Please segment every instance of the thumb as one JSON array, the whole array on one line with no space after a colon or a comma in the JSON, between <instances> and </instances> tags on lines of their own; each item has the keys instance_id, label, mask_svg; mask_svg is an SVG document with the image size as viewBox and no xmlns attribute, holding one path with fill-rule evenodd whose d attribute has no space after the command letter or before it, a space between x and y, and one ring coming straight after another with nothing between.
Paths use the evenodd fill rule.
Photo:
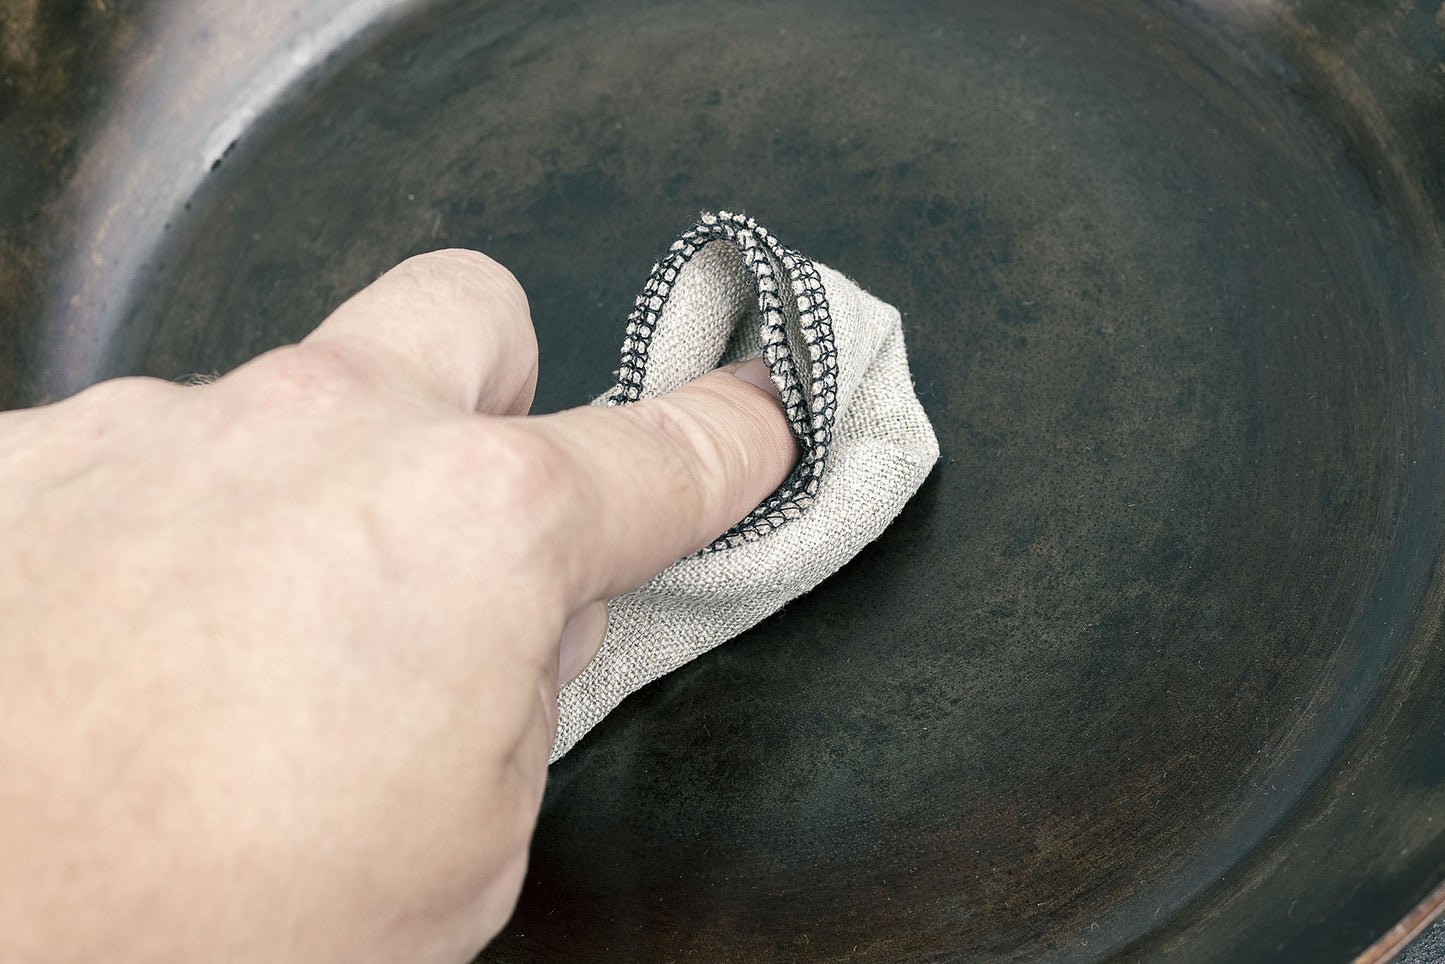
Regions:
<instances>
[{"instance_id":1,"label":"thumb","mask_svg":"<svg viewBox=\"0 0 1445 964\"><path fill-rule=\"evenodd\" d=\"M578 493L563 513L572 549L565 564L568 593L573 607L633 590L679 558L698 550L729 529L782 484L797 459L798 449L763 359L754 359L711 372L666 395L614 407L589 406L527 420L573 460Z\"/></svg>"}]
</instances>

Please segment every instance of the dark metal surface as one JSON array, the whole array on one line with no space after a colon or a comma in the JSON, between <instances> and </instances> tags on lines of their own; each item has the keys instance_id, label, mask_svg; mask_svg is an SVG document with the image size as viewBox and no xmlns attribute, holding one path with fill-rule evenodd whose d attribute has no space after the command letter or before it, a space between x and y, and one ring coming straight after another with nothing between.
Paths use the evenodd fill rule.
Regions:
<instances>
[{"instance_id":1,"label":"dark metal surface","mask_svg":"<svg viewBox=\"0 0 1445 964\"><path fill-rule=\"evenodd\" d=\"M1445 648L1440 647L1445 275L1445 17L1433 3L1214 3L1204 9L1134 0L837 2L348 4L300 1L256 13L210 3L79 6L64 20L90 44L53 83L11 70L0 136L22 161L0 175L0 285L6 399L15 404L63 394L108 373L219 371L304 332L349 293L407 254L448 244L482 248L512 266L531 294L543 352L539 409L580 403L607 384L623 316L658 247L703 207L747 209L796 246L903 308L918 387L945 449L941 465L895 526L839 575L759 628L631 699L553 770L520 909L485 960L1351 959L1403 918L1445 877Z\"/></svg>"}]
</instances>

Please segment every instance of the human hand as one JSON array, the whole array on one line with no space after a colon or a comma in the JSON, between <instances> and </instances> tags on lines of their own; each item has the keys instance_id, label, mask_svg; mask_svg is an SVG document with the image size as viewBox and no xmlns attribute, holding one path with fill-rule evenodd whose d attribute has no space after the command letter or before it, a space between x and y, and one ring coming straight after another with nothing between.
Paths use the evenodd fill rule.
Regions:
<instances>
[{"instance_id":1,"label":"human hand","mask_svg":"<svg viewBox=\"0 0 1445 964\"><path fill-rule=\"evenodd\" d=\"M407 261L341 307L301 344L272 351L202 388L137 378L106 382L52 406L0 414L0 846L0 959L27 961L464 961L504 924L519 891L556 723L556 685L580 671L602 641L605 599L631 589L728 528L784 480L795 446L761 364L706 376L663 399L528 418L538 361L524 294L507 271L479 254L447 250Z\"/></svg>"}]
</instances>

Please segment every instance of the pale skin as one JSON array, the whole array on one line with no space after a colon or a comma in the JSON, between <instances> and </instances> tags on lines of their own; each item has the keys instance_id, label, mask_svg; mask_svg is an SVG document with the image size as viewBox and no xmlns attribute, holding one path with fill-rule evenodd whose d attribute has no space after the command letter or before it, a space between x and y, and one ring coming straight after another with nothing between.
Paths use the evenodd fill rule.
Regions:
<instances>
[{"instance_id":1,"label":"pale skin","mask_svg":"<svg viewBox=\"0 0 1445 964\"><path fill-rule=\"evenodd\" d=\"M760 362L710 374L660 400L528 418L537 372L536 343L524 294L507 270L476 252L444 251L408 260L340 307L300 344L264 354L208 386L186 387L147 378L106 382L50 407L0 413L0 948L7 961L464 962L506 922L520 890L555 727L557 685L583 669L602 640L606 600L635 587L725 530L783 481L797 454Z\"/></svg>"}]
</instances>

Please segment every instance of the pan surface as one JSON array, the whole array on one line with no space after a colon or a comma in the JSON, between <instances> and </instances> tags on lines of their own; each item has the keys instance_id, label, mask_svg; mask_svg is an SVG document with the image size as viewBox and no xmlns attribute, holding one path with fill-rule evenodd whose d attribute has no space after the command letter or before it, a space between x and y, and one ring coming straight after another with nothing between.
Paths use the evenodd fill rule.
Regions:
<instances>
[{"instance_id":1,"label":"pan surface","mask_svg":"<svg viewBox=\"0 0 1445 964\"><path fill-rule=\"evenodd\" d=\"M219 372L303 334L348 295L407 254L447 245L481 248L512 268L529 292L542 350L537 411L581 404L608 385L630 299L663 245L703 208L747 210L792 245L902 308L917 388L944 448L940 465L895 525L841 573L761 626L630 699L552 770L521 906L483 960L1348 960L1380 938L1445 880L1445 648L1440 647L1445 263L1439 241L1445 181L1445 15L1432 3L1159 3L1123 1L454 2L415 4L296 3L232 23L216 4L120 5L108 20L85 14L101 54L52 85L58 99L87 82L103 92L54 136L22 127L44 98L18 101L4 135L28 138L30 167L3 178L6 396L13 405L59 396L108 374ZM176 60L126 72L149 42Z\"/></svg>"}]
</instances>

